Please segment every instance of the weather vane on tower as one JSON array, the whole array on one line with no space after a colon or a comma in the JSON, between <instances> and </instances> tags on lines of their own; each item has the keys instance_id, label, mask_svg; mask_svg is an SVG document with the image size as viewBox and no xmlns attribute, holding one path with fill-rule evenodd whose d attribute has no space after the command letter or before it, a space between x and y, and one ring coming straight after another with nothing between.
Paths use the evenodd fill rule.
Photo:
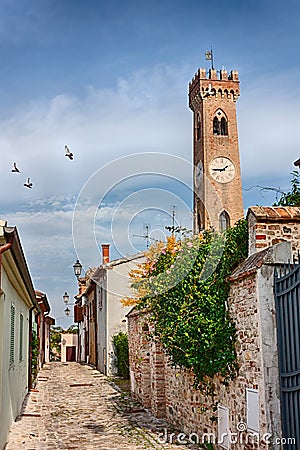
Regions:
<instances>
[{"instance_id":1,"label":"weather vane on tower","mask_svg":"<svg viewBox=\"0 0 300 450\"><path fill-rule=\"evenodd\" d=\"M210 51L206 51L205 55L206 59L206 60L210 60L211 62L211 69L214 70L213 55L213 51L212 46Z\"/></svg>"}]
</instances>

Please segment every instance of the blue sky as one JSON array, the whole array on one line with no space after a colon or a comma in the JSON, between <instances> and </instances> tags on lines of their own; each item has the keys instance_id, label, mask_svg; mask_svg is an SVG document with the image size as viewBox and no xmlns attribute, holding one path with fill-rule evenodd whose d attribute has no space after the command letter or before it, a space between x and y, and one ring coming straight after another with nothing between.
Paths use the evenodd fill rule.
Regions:
<instances>
[{"instance_id":1,"label":"blue sky","mask_svg":"<svg viewBox=\"0 0 300 450\"><path fill-rule=\"evenodd\" d=\"M0 192L1 218L18 227L35 287L46 292L56 317L63 317L62 294L67 290L71 297L76 294L76 281L71 268L77 256L85 260L87 256L74 248L72 234L72 217L77 198L86 182L106 165L117 159L145 152L165 153L192 162L192 114L188 107L187 95L188 83L199 67L209 67L203 55L213 45L216 68L238 69L241 82L241 96L237 103L240 148L245 208L255 204L271 204L275 197L250 186L258 185L288 188L294 160L299 157L298 125L300 92L299 34L300 6L297 1L232 1L228 3L196 1L140 1L18 0L1 0L0 5L0 45L1 67L0 98L0 174L4 189ZM116 238L110 234L113 217L115 235L127 234L137 251L145 248L145 240L133 238L133 234L143 234L144 226L150 222L152 232L171 220L170 207L175 204L178 223L188 226L191 222L189 190L170 182L164 174L159 177L136 176L132 183L124 182L121 172L119 183L103 201L96 196L86 208L96 215L95 232L97 242L113 242ZM157 214L145 210L145 188L164 189L166 196L156 193L158 199ZM73 162L64 157L64 147L67 143L75 155ZM26 190L23 186L26 176L31 176L35 188ZM12 161L18 161L22 174L10 173ZM192 173L188 168L181 181L189 185ZM87 226L83 216L81 225L83 237ZM100 262L100 257L86 264L93 266ZM58 319L60 324L69 324L71 320ZM138 192L133 201L132 192ZM123 252L129 251L125 244Z\"/></svg>"}]
</instances>

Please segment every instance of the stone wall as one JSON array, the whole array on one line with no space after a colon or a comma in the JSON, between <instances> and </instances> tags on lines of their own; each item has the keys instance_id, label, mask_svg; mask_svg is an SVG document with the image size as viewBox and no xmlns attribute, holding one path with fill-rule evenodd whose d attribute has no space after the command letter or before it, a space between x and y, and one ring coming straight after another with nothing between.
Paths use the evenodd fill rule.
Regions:
<instances>
[{"instance_id":1,"label":"stone wall","mask_svg":"<svg viewBox=\"0 0 300 450\"><path fill-rule=\"evenodd\" d=\"M229 448L229 438L234 444L233 448L238 450L278 448L268 444L275 438L281 436L279 391L277 349L275 322L275 308L273 294L274 264L286 261L291 256L290 243L282 243L252 255L232 274L230 294L228 301L230 314L236 325L237 331L237 360L239 368L237 377L225 388L216 377L215 382L217 395L218 409L214 412L211 407L211 399L204 396L200 391L193 388L193 373L172 366L166 356L162 354L158 343L149 342L149 326L145 312L132 311L128 316L131 381L133 395L140 400L145 407L150 408L159 417L164 417L177 428L185 433L187 441L200 443L204 440L215 439L216 448ZM217 443L225 429L227 434L221 443ZM176 441L176 434L167 438ZM210 420L214 415L217 421Z\"/></svg>"},{"instance_id":2,"label":"stone wall","mask_svg":"<svg viewBox=\"0 0 300 450\"><path fill-rule=\"evenodd\" d=\"M299 248L300 232L300 208L296 207L263 207L257 206L249 208L247 216L249 227L249 254L251 254L262 249L283 241L287 241L292 243L293 254L297 257L297 253Z\"/></svg>"}]
</instances>

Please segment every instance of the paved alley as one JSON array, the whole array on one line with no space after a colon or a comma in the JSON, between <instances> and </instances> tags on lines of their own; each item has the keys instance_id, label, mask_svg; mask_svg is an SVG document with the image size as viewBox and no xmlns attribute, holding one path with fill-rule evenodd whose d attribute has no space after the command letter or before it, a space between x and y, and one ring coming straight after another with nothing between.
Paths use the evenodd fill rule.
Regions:
<instances>
[{"instance_id":1,"label":"paved alley","mask_svg":"<svg viewBox=\"0 0 300 450\"><path fill-rule=\"evenodd\" d=\"M28 395L22 414L14 423L10 431L8 444L4 450L21 450L88 449L126 450L159 449L182 450L193 446L165 443L157 438L165 432L166 426L165 421L156 419L124 393L120 392L108 382L106 377L92 367L72 362L68 363L51 362L45 365L39 373L36 389Z\"/></svg>"}]
</instances>

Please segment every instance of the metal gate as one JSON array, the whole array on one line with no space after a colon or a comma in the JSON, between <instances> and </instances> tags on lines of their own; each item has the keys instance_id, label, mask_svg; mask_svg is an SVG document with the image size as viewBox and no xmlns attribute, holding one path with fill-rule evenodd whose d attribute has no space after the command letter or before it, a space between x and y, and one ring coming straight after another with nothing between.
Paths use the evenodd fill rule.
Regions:
<instances>
[{"instance_id":1,"label":"metal gate","mask_svg":"<svg viewBox=\"0 0 300 450\"><path fill-rule=\"evenodd\" d=\"M300 450L300 264L286 265L282 270L275 270L275 290L276 312L278 351L280 378L281 406L283 448L289 450Z\"/></svg>"}]
</instances>

